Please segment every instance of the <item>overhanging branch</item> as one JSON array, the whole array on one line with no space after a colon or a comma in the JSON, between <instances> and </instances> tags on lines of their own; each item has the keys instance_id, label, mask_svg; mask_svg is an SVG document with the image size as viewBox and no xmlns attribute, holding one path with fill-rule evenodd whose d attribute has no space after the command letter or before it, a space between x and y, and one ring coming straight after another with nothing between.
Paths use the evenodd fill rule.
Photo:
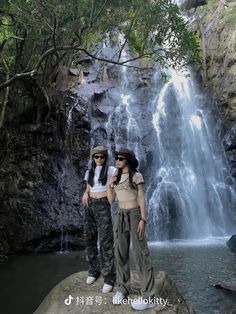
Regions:
<instances>
[{"instance_id":1,"label":"overhanging branch","mask_svg":"<svg viewBox=\"0 0 236 314\"><path fill-rule=\"evenodd\" d=\"M76 50L81 51L88 55L89 56L93 59L112 64L117 65L135 68L138 69L143 69L143 68L133 65L128 65L127 63L146 57L150 58L155 54L159 53L159 52L164 50L162 49L156 49L156 50L149 53L145 53L133 58L120 62L109 59L102 58L94 55L92 54L83 47L80 47L78 43L73 44L75 45L61 46L53 47L49 49L41 55L33 70L29 71L25 71L16 74L8 80L1 84L0 85L0 90L1 90L12 84L15 81L24 77L31 77L36 75L40 75L40 74L39 70L44 60L50 55L56 53L54 52L63 51ZM147 68L147 67L144 69L153 69L151 68Z\"/></svg>"}]
</instances>

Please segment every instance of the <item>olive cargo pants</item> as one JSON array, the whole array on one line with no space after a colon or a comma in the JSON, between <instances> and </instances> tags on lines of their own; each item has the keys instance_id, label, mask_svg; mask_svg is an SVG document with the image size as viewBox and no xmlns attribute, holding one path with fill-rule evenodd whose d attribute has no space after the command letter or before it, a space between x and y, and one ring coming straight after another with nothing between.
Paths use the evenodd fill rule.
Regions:
<instances>
[{"instance_id":1,"label":"olive cargo pants","mask_svg":"<svg viewBox=\"0 0 236 314\"><path fill-rule=\"evenodd\" d=\"M130 271L129 262L130 240L131 239L133 248L134 258L137 270L139 274L141 287L141 294L143 298L155 298L155 280L151 261L147 244L146 236L140 237L137 232L138 225L141 218L141 213L140 208L124 209L118 207L117 211L115 212L114 231L115 257L116 271L118 290L126 296L130 293Z\"/></svg>"},{"instance_id":2,"label":"olive cargo pants","mask_svg":"<svg viewBox=\"0 0 236 314\"><path fill-rule=\"evenodd\" d=\"M88 276L99 277L100 273L102 273L104 279L104 283L114 285L115 281L114 249L113 235L113 231L111 213L111 208L109 203L107 197L103 197L99 199L90 198L88 207L85 207L84 226L84 230L87 256L89 264ZM100 251L100 257L98 253L97 243L98 237L99 235Z\"/></svg>"}]
</instances>

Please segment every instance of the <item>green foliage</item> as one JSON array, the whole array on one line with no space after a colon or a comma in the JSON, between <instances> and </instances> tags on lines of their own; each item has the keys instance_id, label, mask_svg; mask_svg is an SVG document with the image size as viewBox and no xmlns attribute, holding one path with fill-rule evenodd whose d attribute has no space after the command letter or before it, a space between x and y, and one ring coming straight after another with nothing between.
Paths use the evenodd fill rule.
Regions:
<instances>
[{"instance_id":1,"label":"green foliage","mask_svg":"<svg viewBox=\"0 0 236 314\"><path fill-rule=\"evenodd\" d=\"M208 9L213 10L215 10L217 7L219 3L219 1L217 0L208 0L207 3Z\"/></svg>"},{"instance_id":2,"label":"green foliage","mask_svg":"<svg viewBox=\"0 0 236 314\"><path fill-rule=\"evenodd\" d=\"M14 34L14 30L12 25L12 21L10 17L8 16L3 16L1 21L0 36L0 43L1 47L3 45L5 46L1 48L4 49L5 55L4 53L5 61L10 65L8 66L12 66L14 65L15 57L15 45L14 40L12 37ZM0 57L1 59L1 54Z\"/></svg>"},{"instance_id":3,"label":"green foliage","mask_svg":"<svg viewBox=\"0 0 236 314\"><path fill-rule=\"evenodd\" d=\"M228 24L233 29L235 29L236 23L236 3L232 2L226 3L225 5L217 0L207 0L207 5L203 6L197 8L195 16L196 15L204 15L203 20L202 18L203 24L207 24L212 18L212 16L219 21L221 26L225 26L223 25ZM218 9L217 15L213 15L216 11ZM221 5L223 7L218 7Z\"/></svg>"},{"instance_id":4,"label":"green foliage","mask_svg":"<svg viewBox=\"0 0 236 314\"><path fill-rule=\"evenodd\" d=\"M48 102L45 90L54 83L60 65L70 67L73 61L82 56L86 52L91 53L96 45L100 43L104 34L115 29L123 32L134 57L144 58L145 62L157 62L163 66L169 64L175 67L191 64L200 64L199 42L197 36L188 30L188 25L182 18L177 5L170 0L49 0L2 0L3 4L0 13L0 78L3 83L6 78L6 74L10 72L10 77L17 76L18 86L12 90L19 95L25 94L29 97L34 97ZM33 72L25 78L18 81L18 74ZM38 98L37 93L42 93Z\"/></svg>"},{"instance_id":5,"label":"green foliage","mask_svg":"<svg viewBox=\"0 0 236 314\"><path fill-rule=\"evenodd\" d=\"M175 66L184 62L191 65L199 61L199 52L198 43L195 34L188 31L188 26L181 17L178 7L169 0L150 1L138 0L95 1L87 0L72 0L68 1L60 0L43 1L39 0L8 0L1 20L2 24L0 30L0 38L1 42L6 38L10 38L13 34L18 37L23 39L8 40L8 44L2 53L10 61L15 53L15 60L18 64L14 66L19 70L32 69L42 54L50 48L59 46L70 45L79 41L80 45L88 50L92 49L95 44L101 40L103 34L115 28L123 31L133 52L142 55L152 54L155 46L165 47L165 51L161 55L155 56L158 61L161 59L171 61ZM46 59L42 66L51 64L55 64L62 52L58 52ZM15 26L4 26L11 23Z\"/></svg>"},{"instance_id":6,"label":"green foliage","mask_svg":"<svg viewBox=\"0 0 236 314\"><path fill-rule=\"evenodd\" d=\"M230 7L223 12L222 20L222 24L226 24L227 22L235 31L236 23L236 3L232 3Z\"/></svg>"}]
</instances>

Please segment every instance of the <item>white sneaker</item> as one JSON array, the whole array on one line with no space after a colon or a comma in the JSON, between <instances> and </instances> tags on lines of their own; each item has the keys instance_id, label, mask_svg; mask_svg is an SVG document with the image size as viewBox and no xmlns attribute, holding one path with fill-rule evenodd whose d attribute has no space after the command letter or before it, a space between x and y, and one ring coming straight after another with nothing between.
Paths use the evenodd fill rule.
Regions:
<instances>
[{"instance_id":1,"label":"white sneaker","mask_svg":"<svg viewBox=\"0 0 236 314\"><path fill-rule=\"evenodd\" d=\"M150 303L144 302L144 300L142 299L137 302L133 302L131 303L131 307L135 310L140 310L140 311L148 309L155 307L155 304L154 303Z\"/></svg>"},{"instance_id":2,"label":"white sneaker","mask_svg":"<svg viewBox=\"0 0 236 314\"><path fill-rule=\"evenodd\" d=\"M112 291L113 287L114 286L104 283L102 290L103 293L108 293Z\"/></svg>"},{"instance_id":3,"label":"white sneaker","mask_svg":"<svg viewBox=\"0 0 236 314\"><path fill-rule=\"evenodd\" d=\"M94 283L96 281L96 277L90 276L88 276L86 280L86 284L90 285Z\"/></svg>"},{"instance_id":4,"label":"white sneaker","mask_svg":"<svg viewBox=\"0 0 236 314\"><path fill-rule=\"evenodd\" d=\"M124 294L118 291L117 291L115 295L114 294L112 302L114 305L118 305L122 303L122 301L124 298L125 297Z\"/></svg>"}]
</instances>

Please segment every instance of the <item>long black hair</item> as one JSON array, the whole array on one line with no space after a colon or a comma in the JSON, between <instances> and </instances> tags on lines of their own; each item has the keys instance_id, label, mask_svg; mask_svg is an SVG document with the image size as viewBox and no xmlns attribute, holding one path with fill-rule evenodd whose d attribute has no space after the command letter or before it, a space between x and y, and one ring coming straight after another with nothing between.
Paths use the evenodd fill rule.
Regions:
<instances>
[{"instance_id":1,"label":"long black hair","mask_svg":"<svg viewBox=\"0 0 236 314\"><path fill-rule=\"evenodd\" d=\"M108 155L106 154L104 154L105 158L99 177L98 182L102 183L102 185L106 185L107 180L108 168ZM92 164L90 169L89 170L88 183L92 188L94 185L94 179L96 164L92 156Z\"/></svg>"},{"instance_id":2,"label":"long black hair","mask_svg":"<svg viewBox=\"0 0 236 314\"><path fill-rule=\"evenodd\" d=\"M135 189L136 187L133 182L133 175L137 172L139 171L134 167L132 162L128 159L126 159L126 161L128 168L129 178L129 182L131 186L131 188ZM118 168L117 173L117 178L115 182L114 183L116 186L120 181L122 173L122 168Z\"/></svg>"}]
</instances>

